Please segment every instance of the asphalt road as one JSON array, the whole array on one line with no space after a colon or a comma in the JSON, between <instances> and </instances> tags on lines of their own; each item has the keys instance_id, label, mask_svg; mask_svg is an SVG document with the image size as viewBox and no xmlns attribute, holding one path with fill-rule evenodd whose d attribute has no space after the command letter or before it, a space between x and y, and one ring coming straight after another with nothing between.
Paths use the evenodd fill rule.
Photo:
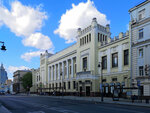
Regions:
<instances>
[{"instance_id":1,"label":"asphalt road","mask_svg":"<svg viewBox=\"0 0 150 113\"><path fill-rule=\"evenodd\" d=\"M62 99L56 99L49 97L40 96L36 97L26 96L0 96L0 103L10 111L10 112L15 113L150 113L150 108L146 107L128 106L123 105L111 104L98 103L83 101L68 100Z\"/></svg>"}]
</instances>

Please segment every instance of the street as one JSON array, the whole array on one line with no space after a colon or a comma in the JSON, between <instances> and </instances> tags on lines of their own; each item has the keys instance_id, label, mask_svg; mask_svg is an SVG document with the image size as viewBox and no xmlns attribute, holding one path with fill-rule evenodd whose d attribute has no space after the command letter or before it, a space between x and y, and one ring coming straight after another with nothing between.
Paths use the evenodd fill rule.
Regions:
<instances>
[{"instance_id":1,"label":"street","mask_svg":"<svg viewBox=\"0 0 150 113\"><path fill-rule=\"evenodd\" d=\"M68 100L62 99L57 99L49 97L39 96L34 96L36 97L30 96L0 96L0 103L10 111L10 112L15 113L149 113L150 109L150 108L146 107L129 106L113 104L99 103L90 102L84 101Z\"/></svg>"}]
</instances>

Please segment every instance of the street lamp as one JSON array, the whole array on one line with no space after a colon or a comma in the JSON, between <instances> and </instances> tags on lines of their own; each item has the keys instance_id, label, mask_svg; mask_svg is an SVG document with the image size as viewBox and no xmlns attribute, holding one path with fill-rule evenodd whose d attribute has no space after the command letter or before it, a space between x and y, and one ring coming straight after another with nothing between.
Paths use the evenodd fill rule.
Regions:
<instances>
[{"instance_id":1,"label":"street lamp","mask_svg":"<svg viewBox=\"0 0 150 113\"><path fill-rule=\"evenodd\" d=\"M6 51L6 47L4 46L4 42L0 41L0 43L2 43L3 44L0 49L4 51Z\"/></svg>"},{"instance_id":2,"label":"street lamp","mask_svg":"<svg viewBox=\"0 0 150 113\"><path fill-rule=\"evenodd\" d=\"M100 84L101 90L101 102L103 102L103 79L102 66L102 62L99 62L98 67L99 68L101 69L101 86Z\"/></svg>"}]
</instances>

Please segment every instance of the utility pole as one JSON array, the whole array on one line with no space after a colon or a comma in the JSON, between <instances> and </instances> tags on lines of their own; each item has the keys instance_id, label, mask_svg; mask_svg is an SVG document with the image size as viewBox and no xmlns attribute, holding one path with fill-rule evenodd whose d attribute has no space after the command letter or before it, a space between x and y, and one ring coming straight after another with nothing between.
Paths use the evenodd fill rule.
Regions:
<instances>
[{"instance_id":1,"label":"utility pole","mask_svg":"<svg viewBox=\"0 0 150 113\"><path fill-rule=\"evenodd\" d=\"M101 69L101 82L100 86L101 90L101 102L103 102L103 77L102 66L102 62L99 62L98 67L99 68Z\"/></svg>"}]
</instances>

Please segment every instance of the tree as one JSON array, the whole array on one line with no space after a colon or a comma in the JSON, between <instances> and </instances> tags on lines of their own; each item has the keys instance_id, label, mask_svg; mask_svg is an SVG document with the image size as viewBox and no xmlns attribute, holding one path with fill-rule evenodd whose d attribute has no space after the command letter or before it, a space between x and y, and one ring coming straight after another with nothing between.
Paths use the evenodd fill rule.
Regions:
<instances>
[{"instance_id":1,"label":"tree","mask_svg":"<svg viewBox=\"0 0 150 113\"><path fill-rule=\"evenodd\" d=\"M32 74L33 73L29 72L27 73L21 78L22 84L25 90L28 91L29 91L32 86Z\"/></svg>"}]
</instances>

